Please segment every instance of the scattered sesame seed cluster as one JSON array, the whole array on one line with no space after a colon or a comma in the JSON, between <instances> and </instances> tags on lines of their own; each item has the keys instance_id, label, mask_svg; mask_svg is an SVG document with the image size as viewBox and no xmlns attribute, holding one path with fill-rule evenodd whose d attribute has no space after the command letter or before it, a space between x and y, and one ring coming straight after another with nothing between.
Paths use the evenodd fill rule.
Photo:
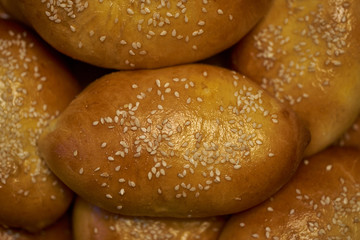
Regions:
<instances>
[{"instance_id":1,"label":"scattered sesame seed cluster","mask_svg":"<svg viewBox=\"0 0 360 240\"><path fill-rule=\"evenodd\" d=\"M269 197L286 183L296 170L309 139L308 133L296 116L289 108L277 101L248 78L230 70L208 65L195 64L152 70L123 71L110 74L95 81L83 91L75 99L39 140L40 153L50 167L60 179L79 195L92 203L112 212L136 216L171 217L204 217L234 213L246 209L259 203ZM254 171L258 173L257 179L253 178ZM259 181L268 183L259 185Z\"/></svg>"},{"instance_id":2,"label":"scattered sesame seed cluster","mask_svg":"<svg viewBox=\"0 0 360 240\"><path fill-rule=\"evenodd\" d=\"M360 33L359 15L360 9L360 2L356 0L348 0L330 1L326 0L308 1L275 0L273 5L263 21L249 34L236 45L232 57L232 61L235 69L248 76L255 81L281 101L290 105L302 119L307 122L312 138L311 142L304 155L309 156L322 150L338 139L355 120L360 110Z\"/></svg>"},{"instance_id":3,"label":"scattered sesame seed cluster","mask_svg":"<svg viewBox=\"0 0 360 240\"><path fill-rule=\"evenodd\" d=\"M7 0L0 0L8 11L29 24L49 43L61 52L76 59L106 68L125 69L154 68L197 61L215 54L231 46L247 33L264 14L269 7L271 0L238 0L234 1L222 0L200 0L196 1L180 0L52 0L23 0L19 1Z\"/></svg>"},{"instance_id":4,"label":"scattered sesame seed cluster","mask_svg":"<svg viewBox=\"0 0 360 240\"><path fill-rule=\"evenodd\" d=\"M50 172L44 161L39 158L37 146L37 141L43 130L69 103L77 93L79 88L76 81L65 68L34 35L23 27L6 20L0 20L0 127L0 224L15 227L19 227L34 231L44 228L64 214L72 199L72 192Z\"/></svg>"},{"instance_id":5,"label":"scattered sesame seed cluster","mask_svg":"<svg viewBox=\"0 0 360 240\"><path fill-rule=\"evenodd\" d=\"M14 19L24 22L37 33L9 20L0 21L0 240L123 240L134 239L157 240L216 240L249 239L294 240L360 240L360 158L358 120L360 109L360 0L57 0L0 0L0 4ZM11 16L0 12L0 18Z\"/></svg>"},{"instance_id":6,"label":"scattered sesame seed cluster","mask_svg":"<svg viewBox=\"0 0 360 240\"><path fill-rule=\"evenodd\" d=\"M296 174L287 185L271 198L260 205L248 211L233 216L226 225L219 240L246 239L271 239L276 240L299 239L327 239L331 240L344 239L359 239L360 235L360 155L358 149L344 148L335 147L323 151L303 161Z\"/></svg>"},{"instance_id":7,"label":"scattered sesame seed cluster","mask_svg":"<svg viewBox=\"0 0 360 240\"><path fill-rule=\"evenodd\" d=\"M79 198L75 201L74 210L74 239L91 239L95 233L98 239L119 239L119 235L124 239L182 239L180 238L174 238L175 232L181 232L181 236L185 239L216 239L225 222L225 217L214 217L203 219L198 219L194 218L190 219L179 219L167 218L161 219L142 217L130 217L116 214L105 211ZM88 230L91 225L91 231ZM151 238L148 236L154 236Z\"/></svg>"}]
</instances>

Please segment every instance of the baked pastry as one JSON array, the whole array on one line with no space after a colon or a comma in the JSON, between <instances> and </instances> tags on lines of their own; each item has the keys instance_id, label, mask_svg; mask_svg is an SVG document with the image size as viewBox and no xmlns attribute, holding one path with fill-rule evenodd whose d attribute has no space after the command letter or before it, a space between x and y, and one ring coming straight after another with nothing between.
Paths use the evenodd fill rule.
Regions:
<instances>
[{"instance_id":1,"label":"baked pastry","mask_svg":"<svg viewBox=\"0 0 360 240\"><path fill-rule=\"evenodd\" d=\"M47 129L39 140L40 154L57 176L76 193L88 201L111 212L135 216L190 217L202 217L227 214L237 212L253 206L269 197L286 183L298 166L309 137L308 133L292 111L267 94L256 84L245 77L226 69L208 65L193 64L154 70L123 71L104 76L88 86Z\"/></svg>"},{"instance_id":2,"label":"baked pastry","mask_svg":"<svg viewBox=\"0 0 360 240\"><path fill-rule=\"evenodd\" d=\"M247 37L240 41L234 49L232 59L234 68L258 82L281 101L289 104L302 119L306 121L311 134L311 142L304 154L308 156L320 151L337 140L351 125L359 114L360 106L360 71L360 0L341 0L337 1L319 0L275 0L270 10L265 17Z\"/></svg>"},{"instance_id":3,"label":"baked pastry","mask_svg":"<svg viewBox=\"0 0 360 240\"><path fill-rule=\"evenodd\" d=\"M195 240L199 239L206 240L216 240L225 222L225 217L213 217L197 219L183 219L161 218L133 217L129 217L111 213L92 205L80 198L75 201L73 213L73 224L74 240L116 240L139 239L184 240Z\"/></svg>"},{"instance_id":4,"label":"baked pastry","mask_svg":"<svg viewBox=\"0 0 360 240\"><path fill-rule=\"evenodd\" d=\"M60 219L56 222L48 227L39 231L40 232L31 233L23 230L15 229L11 229L0 226L0 240L50 240L48 239L55 240L72 240L72 234L70 220L67 214Z\"/></svg>"},{"instance_id":5,"label":"baked pastry","mask_svg":"<svg viewBox=\"0 0 360 240\"><path fill-rule=\"evenodd\" d=\"M276 240L301 239L360 239L360 153L357 149L345 148L331 148L315 155L301 164L298 171L290 182L270 199L258 206L248 211L234 215L225 226L219 239L221 240L242 239L272 239Z\"/></svg>"},{"instance_id":6,"label":"baked pastry","mask_svg":"<svg viewBox=\"0 0 360 240\"><path fill-rule=\"evenodd\" d=\"M72 192L53 175L43 161L39 158L36 142L46 125L63 110L75 96L79 89L77 83L66 69L44 44L25 28L8 20L0 20L0 122L1 126L0 133L0 224L12 227L24 228L30 231L36 231L47 226L55 221L64 214L72 199Z\"/></svg>"},{"instance_id":7,"label":"baked pastry","mask_svg":"<svg viewBox=\"0 0 360 240\"><path fill-rule=\"evenodd\" d=\"M0 0L5 9L19 19L29 24L49 43L59 51L74 58L100 67L122 69L155 68L197 61L218 53L234 44L252 28L265 13L272 0L239 0L233 1L223 0L211 1L207 0L197 1L144 0L140 1L130 0L101 0L97 1L79 0L75 1L47 0L40 1L26 0L17 1L9 0Z\"/></svg>"}]
</instances>

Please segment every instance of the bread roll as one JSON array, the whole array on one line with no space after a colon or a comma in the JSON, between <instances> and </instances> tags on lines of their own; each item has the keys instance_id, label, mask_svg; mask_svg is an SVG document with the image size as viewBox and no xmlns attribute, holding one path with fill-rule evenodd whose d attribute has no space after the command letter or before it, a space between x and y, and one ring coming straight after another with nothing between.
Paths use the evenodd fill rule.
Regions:
<instances>
[{"instance_id":1,"label":"bread roll","mask_svg":"<svg viewBox=\"0 0 360 240\"><path fill-rule=\"evenodd\" d=\"M232 59L235 69L255 80L281 101L290 104L297 114L306 121L311 133L312 139L305 153L308 156L320 151L338 139L351 125L359 114L360 108L360 8L360 0L340 0L336 1L320 0L296 0L292 1L284 0L275 0L270 10L262 22L235 47Z\"/></svg>"},{"instance_id":2,"label":"bread roll","mask_svg":"<svg viewBox=\"0 0 360 240\"><path fill-rule=\"evenodd\" d=\"M331 148L320 153L303 162L300 166L298 171L292 180L274 196L264 203L245 212L234 215L226 225L219 240L244 239L275 239L279 240L298 239L360 239L360 154L359 150L348 148Z\"/></svg>"},{"instance_id":3,"label":"bread roll","mask_svg":"<svg viewBox=\"0 0 360 240\"><path fill-rule=\"evenodd\" d=\"M32 33L20 26L8 20L0 20L0 127L0 225L23 228L32 231L36 231L56 221L67 210L72 198L72 192L57 179L39 157L36 143L45 126L61 112L73 98L78 91L78 85L66 69L46 47Z\"/></svg>"},{"instance_id":4,"label":"bread roll","mask_svg":"<svg viewBox=\"0 0 360 240\"><path fill-rule=\"evenodd\" d=\"M129 217L107 212L79 198L75 201L73 217L73 222L74 240L117 240L140 239L183 240L195 240L199 239L206 240L216 240L225 221L225 217L213 217L197 219L182 219L160 218L134 217Z\"/></svg>"},{"instance_id":5,"label":"bread roll","mask_svg":"<svg viewBox=\"0 0 360 240\"><path fill-rule=\"evenodd\" d=\"M292 111L278 102L245 77L229 70L213 66L193 64L154 70L124 71L107 75L97 80L85 89L47 130L38 142L41 154L55 174L79 195L88 201L111 212L137 216L187 217L202 217L226 214L241 211L264 200L285 184L297 168L308 140L308 133Z\"/></svg>"},{"instance_id":6,"label":"bread roll","mask_svg":"<svg viewBox=\"0 0 360 240\"><path fill-rule=\"evenodd\" d=\"M207 0L197 1L144 0L140 1L128 0L101 0L97 1L79 0L75 1L47 0L40 1L28 0L15 1L11 0L0 0L5 9L18 18L30 24L44 39L61 52L76 59L102 67L120 69L154 68L192 62L209 57L233 45L245 35L265 13L270 4L271 0L239 0L233 1L223 0L211 1Z\"/></svg>"},{"instance_id":7,"label":"bread roll","mask_svg":"<svg viewBox=\"0 0 360 240\"><path fill-rule=\"evenodd\" d=\"M66 215L55 223L48 227L38 232L32 233L23 230L15 229L11 229L0 226L0 240L71 240L72 236L70 220L68 215Z\"/></svg>"}]
</instances>

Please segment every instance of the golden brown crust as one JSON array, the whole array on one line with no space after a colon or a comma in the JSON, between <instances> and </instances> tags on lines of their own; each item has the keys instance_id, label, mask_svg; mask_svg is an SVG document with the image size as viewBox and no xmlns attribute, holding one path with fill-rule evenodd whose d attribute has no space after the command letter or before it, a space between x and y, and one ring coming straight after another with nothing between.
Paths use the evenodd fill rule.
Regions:
<instances>
[{"instance_id":1,"label":"golden brown crust","mask_svg":"<svg viewBox=\"0 0 360 240\"><path fill-rule=\"evenodd\" d=\"M75 81L62 64L43 45L44 43L35 38L31 32L12 22L0 19L0 45L1 49L0 56L0 120L1 124L0 135L0 223L12 227L20 227L35 231L47 226L57 220L66 210L72 198L72 192L56 178L38 156L36 142L44 127L62 111L79 90Z\"/></svg>"},{"instance_id":2,"label":"golden brown crust","mask_svg":"<svg viewBox=\"0 0 360 240\"><path fill-rule=\"evenodd\" d=\"M108 212L88 203L82 199L78 198L75 203L74 207L73 218L74 240L116 240L139 239L180 240L194 240L198 239L209 240L216 240L225 222L225 217L213 217L197 219L183 219L161 218L133 217L129 217L111 213Z\"/></svg>"},{"instance_id":3,"label":"golden brown crust","mask_svg":"<svg viewBox=\"0 0 360 240\"><path fill-rule=\"evenodd\" d=\"M335 144L335 145L342 146L355 147L360 149L360 128L359 130L360 124L360 117L358 117L354 123L352 125L343 135Z\"/></svg>"},{"instance_id":4,"label":"golden brown crust","mask_svg":"<svg viewBox=\"0 0 360 240\"><path fill-rule=\"evenodd\" d=\"M323 149L338 139L345 130L349 128L358 115L360 108L360 73L360 16L360 1L354 0L349 0L330 1L326 0L304 1L276 0L263 21L245 38L236 47L233 54L233 64L236 69L258 82L280 100L290 104L297 114L307 122L312 136L312 140L305 154L309 156Z\"/></svg>"},{"instance_id":5,"label":"golden brown crust","mask_svg":"<svg viewBox=\"0 0 360 240\"><path fill-rule=\"evenodd\" d=\"M71 240L72 236L70 220L68 215L65 215L55 223L48 227L38 232L34 233L30 233L23 230L5 228L0 226L0 240Z\"/></svg>"},{"instance_id":6,"label":"golden brown crust","mask_svg":"<svg viewBox=\"0 0 360 240\"><path fill-rule=\"evenodd\" d=\"M221 240L242 239L276 239L280 240L295 239L359 239L360 235L360 151L350 148L331 148L311 157L311 159L304 161L300 166L298 171L289 183L269 200L258 206L248 211L233 216L226 225L220 237Z\"/></svg>"},{"instance_id":7,"label":"golden brown crust","mask_svg":"<svg viewBox=\"0 0 360 240\"><path fill-rule=\"evenodd\" d=\"M1 5L0 3L0 18L3 19L9 19L10 17L4 10L2 6Z\"/></svg>"},{"instance_id":8,"label":"golden brown crust","mask_svg":"<svg viewBox=\"0 0 360 240\"><path fill-rule=\"evenodd\" d=\"M139 216L200 217L227 214L246 209L264 200L280 188L296 170L304 149L308 142L308 134L293 112L278 102L245 77L225 69L213 66L193 64L154 70L118 72L103 77L92 84L80 94L41 138L39 142L41 153L54 173L84 199L111 212Z\"/></svg>"},{"instance_id":9,"label":"golden brown crust","mask_svg":"<svg viewBox=\"0 0 360 240\"><path fill-rule=\"evenodd\" d=\"M270 4L271 0L239 0L235 1L221 0L186 1L154 0L143 1L123 0L91 1L87 0L71 1L68 5L58 0L35 1L31 0L1 0L5 8L11 13L31 24L42 37L58 50L72 57L101 67L121 69L152 68L192 62L214 55L236 43L240 38L246 34L265 13Z\"/></svg>"}]
</instances>

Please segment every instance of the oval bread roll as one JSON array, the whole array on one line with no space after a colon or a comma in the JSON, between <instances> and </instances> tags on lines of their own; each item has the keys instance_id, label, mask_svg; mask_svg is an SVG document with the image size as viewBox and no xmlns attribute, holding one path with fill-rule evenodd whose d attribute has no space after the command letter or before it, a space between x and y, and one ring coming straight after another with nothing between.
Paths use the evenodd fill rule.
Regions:
<instances>
[{"instance_id":1,"label":"oval bread roll","mask_svg":"<svg viewBox=\"0 0 360 240\"><path fill-rule=\"evenodd\" d=\"M74 240L116 240L139 239L184 240L195 240L199 239L206 240L216 240L225 222L225 217L213 217L197 219L183 219L161 218L133 217L124 216L107 212L78 198L74 204L73 221Z\"/></svg>"},{"instance_id":2,"label":"oval bread roll","mask_svg":"<svg viewBox=\"0 0 360 240\"><path fill-rule=\"evenodd\" d=\"M43 161L39 157L36 142L43 130L67 105L72 100L79 89L77 83L66 69L52 53L32 33L15 23L7 20L0 20L0 127L0 225L23 228L32 231L36 231L56 221L67 210L72 198L72 192L53 175Z\"/></svg>"},{"instance_id":3,"label":"oval bread roll","mask_svg":"<svg viewBox=\"0 0 360 240\"><path fill-rule=\"evenodd\" d=\"M31 233L23 230L15 229L11 229L0 226L0 240L72 240L72 235L69 216L65 215L59 220L53 224L44 229L40 230L39 232Z\"/></svg>"},{"instance_id":4,"label":"oval bread roll","mask_svg":"<svg viewBox=\"0 0 360 240\"><path fill-rule=\"evenodd\" d=\"M154 68L192 62L206 58L219 52L233 45L251 29L265 13L272 0L238 0L234 1L222 0L213 1L157 0L136 1L132 0L113 0L99 1L79 0L75 1L47 0L42 1L26 0L17 1L9 0L0 0L5 9L18 18L28 23L49 43L59 51L76 59L102 67L120 69Z\"/></svg>"},{"instance_id":5,"label":"oval bread roll","mask_svg":"<svg viewBox=\"0 0 360 240\"><path fill-rule=\"evenodd\" d=\"M263 201L284 185L296 169L308 140L308 134L292 111L282 105L245 77L223 68L204 65L185 65L155 70L127 71L110 74L96 81L84 90L69 106L58 119L39 140L41 154L55 174L84 199L111 212L137 216L202 217L226 214L240 211Z\"/></svg>"},{"instance_id":6,"label":"oval bread roll","mask_svg":"<svg viewBox=\"0 0 360 240\"><path fill-rule=\"evenodd\" d=\"M240 41L234 50L232 59L234 68L259 83L281 101L290 104L297 114L306 121L311 134L311 142L304 154L308 156L320 151L338 139L354 122L360 111L360 30L360 0L341 0L337 1L319 0L294 1L276 0L266 16L247 37Z\"/></svg>"},{"instance_id":7,"label":"oval bread roll","mask_svg":"<svg viewBox=\"0 0 360 240\"><path fill-rule=\"evenodd\" d=\"M275 239L279 240L298 239L360 239L360 153L357 149L345 148L331 148L315 155L301 164L298 171L290 182L270 199L262 204L248 211L234 215L225 226L219 240L244 239Z\"/></svg>"}]
</instances>

